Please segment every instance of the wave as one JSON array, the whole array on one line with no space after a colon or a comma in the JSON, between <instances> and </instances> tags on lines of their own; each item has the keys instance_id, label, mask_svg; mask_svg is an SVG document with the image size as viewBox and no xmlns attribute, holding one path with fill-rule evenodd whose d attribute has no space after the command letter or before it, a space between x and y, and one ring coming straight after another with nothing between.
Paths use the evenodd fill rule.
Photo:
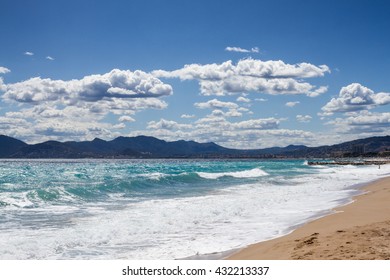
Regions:
<instances>
[{"instance_id":1,"label":"wave","mask_svg":"<svg viewBox=\"0 0 390 280\"><path fill-rule=\"evenodd\" d=\"M210 173L206 172L196 172L196 174L200 177L207 179L217 179L223 177L245 178L252 178L261 177L269 175L268 173L259 168L253 168L255 169L241 171L231 172Z\"/></svg>"},{"instance_id":2,"label":"wave","mask_svg":"<svg viewBox=\"0 0 390 280\"><path fill-rule=\"evenodd\" d=\"M145 178L146 178L150 180L159 180L165 177L170 176L170 174L167 174L159 172L153 172L151 173L142 174L138 174L134 177Z\"/></svg>"}]
</instances>

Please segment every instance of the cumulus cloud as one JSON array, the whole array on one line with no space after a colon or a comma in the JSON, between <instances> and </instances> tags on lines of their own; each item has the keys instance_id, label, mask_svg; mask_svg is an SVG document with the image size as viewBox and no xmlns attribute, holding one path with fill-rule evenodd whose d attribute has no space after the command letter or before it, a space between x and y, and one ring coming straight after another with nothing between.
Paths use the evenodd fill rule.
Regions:
<instances>
[{"instance_id":1,"label":"cumulus cloud","mask_svg":"<svg viewBox=\"0 0 390 280\"><path fill-rule=\"evenodd\" d=\"M16 112L7 112L4 117L0 117L0 127L4 134L12 136L30 142L41 142L47 140L78 140L76 141L91 139L98 137L110 139L116 135L112 131L112 124L102 121L103 116L89 113L88 109L84 108L68 107L63 108L51 107L47 104L22 109Z\"/></svg>"},{"instance_id":2,"label":"cumulus cloud","mask_svg":"<svg viewBox=\"0 0 390 280\"><path fill-rule=\"evenodd\" d=\"M194 64L186 65L182 68L174 71L156 70L151 73L157 77L168 78L179 78L182 80L198 80L201 94L206 95L222 95L238 93L255 92L277 95L278 94L305 94L309 96L316 96L327 91L327 87L317 87L301 80L308 78L321 77L330 71L328 66L324 65L316 66L308 63L288 64L282 61L263 61L250 58L242 60L235 64L231 61L227 61L220 64L205 64L207 65Z\"/></svg>"},{"instance_id":3,"label":"cumulus cloud","mask_svg":"<svg viewBox=\"0 0 390 280\"><path fill-rule=\"evenodd\" d=\"M15 126L24 126L28 125L28 122L25 120L21 118L17 118L10 116L6 116L4 117L0 117L0 128L4 130L9 129Z\"/></svg>"},{"instance_id":4,"label":"cumulus cloud","mask_svg":"<svg viewBox=\"0 0 390 280\"><path fill-rule=\"evenodd\" d=\"M188 119L195 118L195 115L183 114L182 113L181 118Z\"/></svg>"},{"instance_id":5,"label":"cumulus cloud","mask_svg":"<svg viewBox=\"0 0 390 280\"><path fill-rule=\"evenodd\" d=\"M157 130L160 129L169 130L173 130L188 129L192 128L192 126L187 124L181 124L174 121L167 120L163 119L160 119L160 121L153 121L149 122L147 128L149 129L153 129Z\"/></svg>"},{"instance_id":6,"label":"cumulus cloud","mask_svg":"<svg viewBox=\"0 0 390 280\"><path fill-rule=\"evenodd\" d=\"M0 66L0 74L5 74L10 72L10 70L8 68Z\"/></svg>"},{"instance_id":7,"label":"cumulus cloud","mask_svg":"<svg viewBox=\"0 0 390 280\"><path fill-rule=\"evenodd\" d=\"M155 122L150 122L147 130L132 131L130 135L138 135L140 134L154 136L169 141L173 141L178 139L191 140L202 142L215 142L226 147L246 149L253 148L271 147L275 145L275 138L278 138L278 145L287 145L293 143L309 144L314 138L314 134L306 131L283 129L279 128L279 124L283 119L272 118L254 119L233 122L226 119L223 112L217 108L213 113L203 118L197 120L190 125L186 124L180 124L174 121L162 120Z\"/></svg>"},{"instance_id":8,"label":"cumulus cloud","mask_svg":"<svg viewBox=\"0 0 390 280\"><path fill-rule=\"evenodd\" d=\"M164 109L168 106L166 102L157 98L143 98L127 99L114 98L110 99L106 99L91 103L79 102L84 106L88 106L92 111L97 112L105 112L109 111L113 113L118 115L123 114L133 115L137 111L148 109Z\"/></svg>"},{"instance_id":9,"label":"cumulus cloud","mask_svg":"<svg viewBox=\"0 0 390 280\"><path fill-rule=\"evenodd\" d=\"M361 112L352 114L346 118L337 118L327 123L335 126L337 132L342 133L353 133L355 134L360 133L383 134L388 134L389 129L390 125L390 113L386 112L382 113L374 113L367 111L363 111Z\"/></svg>"},{"instance_id":10,"label":"cumulus cloud","mask_svg":"<svg viewBox=\"0 0 390 280\"><path fill-rule=\"evenodd\" d=\"M226 112L223 111L219 109L214 109L209 116L226 117L241 117L242 115L243 114L236 109L230 109Z\"/></svg>"},{"instance_id":11,"label":"cumulus cloud","mask_svg":"<svg viewBox=\"0 0 390 280\"><path fill-rule=\"evenodd\" d=\"M243 114L238 110L236 109L232 109L228 110L228 111L224 113L224 116L229 118L233 117L235 118L242 117Z\"/></svg>"},{"instance_id":12,"label":"cumulus cloud","mask_svg":"<svg viewBox=\"0 0 390 280\"><path fill-rule=\"evenodd\" d=\"M0 92L2 92L6 90L6 85L5 85L2 77L0 77Z\"/></svg>"},{"instance_id":13,"label":"cumulus cloud","mask_svg":"<svg viewBox=\"0 0 390 280\"><path fill-rule=\"evenodd\" d=\"M27 51L23 53L25 54L23 55L32 56L35 54L33 52Z\"/></svg>"},{"instance_id":14,"label":"cumulus cloud","mask_svg":"<svg viewBox=\"0 0 390 280\"><path fill-rule=\"evenodd\" d=\"M299 101L296 101L292 102L288 102L284 105L288 107L293 107L300 103Z\"/></svg>"},{"instance_id":15,"label":"cumulus cloud","mask_svg":"<svg viewBox=\"0 0 390 280\"><path fill-rule=\"evenodd\" d=\"M102 121L102 116L89 114L87 109L71 107L63 110L55 108L53 110L42 108L37 109L33 108L25 109L19 112L10 112L6 113L6 118L15 120L17 123L9 124L7 128L2 128L5 134L30 142L41 142L47 140L56 140L63 141L74 140L78 141L83 140L89 140L97 137L111 139L117 135L112 131L113 125L109 123Z\"/></svg>"},{"instance_id":16,"label":"cumulus cloud","mask_svg":"<svg viewBox=\"0 0 390 280\"><path fill-rule=\"evenodd\" d=\"M237 98L236 101L239 102L249 103L251 100L248 98L241 96Z\"/></svg>"},{"instance_id":17,"label":"cumulus cloud","mask_svg":"<svg viewBox=\"0 0 390 280\"><path fill-rule=\"evenodd\" d=\"M215 111L214 114L209 115L196 121L196 129L208 129L216 131L220 130L225 131L235 131L239 133L238 131L247 130L261 130L276 129L279 127L280 119L272 118L257 119L253 119L242 121L236 122L232 122L225 120L223 112L219 114Z\"/></svg>"},{"instance_id":18,"label":"cumulus cloud","mask_svg":"<svg viewBox=\"0 0 390 280\"><path fill-rule=\"evenodd\" d=\"M121 124L117 124L112 127L115 129L123 129L127 126L123 123L119 123Z\"/></svg>"},{"instance_id":19,"label":"cumulus cloud","mask_svg":"<svg viewBox=\"0 0 390 280\"><path fill-rule=\"evenodd\" d=\"M12 84L7 84L3 98L7 100L13 100L18 102L33 103L60 100L68 104L80 101L88 101L92 102L104 99L121 98L143 98L158 97L172 94L172 87L162 82L150 74L138 70L134 72L127 70L121 70L115 69L110 72L102 75L94 75L86 76L79 80L74 79L69 81L46 79L38 77Z\"/></svg>"},{"instance_id":20,"label":"cumulus cloud","mask_svg":"<svg viewBox=\"0 0 390 280\"><path fill-rule=\"evenodd\" d=\"M306 123L311 121L312 117L309 115L297 115L296 118L298 122L301 122Z\"/></svg>"},{"instance_id":21,"label":"cumulus cloud","mask_svg":"<svg viewBox=\"0 0 390 280\"><path fill-rule=\"evenodd\" d=\"M50 56L46 56L47 61L48 60L52 60L50 61L56 60L54 58Z\"/></svg>"},{"instance_id":22,"label":"cumulus cloud","mask_svg":"<svg viewBox=\"0 0 390 280\"><path fill-rule=\"evenodd\" d=\"M57 136L64 137L81 137L85 135L86 129L85 127L77 126L74 125L74 123L66 122L40 122L36 124L34 129L35 133L43 135Z\"/></svg>"},{"instance_id":23,"label":"cumulus cloud","mask_svg":"<svg viewBox=\"0 0 390 280\"><path fill-rule=\"evenodd\" d=\"M61 140L85 140L97 137L113 138L118 135L111 129L124 129L124 122L135 121L130 116L141 110L150 109L165 109L168 104L159 97L172 94L172 87L148 73L140 71L127 71L115 69L108 73L100 75L90 75L81 79L67 80L55 80L36 77L16 83L4 84L0 77L0 89L5 92L1 97L3 101L19 105L16 112L8 111L5 117L23 119L29 124L25 126L9 124L7 130L3 130L3 133L34 142L48 139ZM122 123L114 126L104 119L109 114L119 115L119 119Z\"/></svg>"},{"instance_id":24,"label":"cumulus cloud","mask_svg":"<svg viewBox=\"0 0 390 280\"><path fill-rule=\"evenodd\" d=\"M236 103L230 102L224 102L217 99L213 99L206 102L195 103L194 106L200 109L216 109L225 108L232 109L236 109L239 107Z\"/></svg>"},{"instance_id":25,"label":"cumulus cloud","mask_svg":"<svg viewBox=\"0 0 390 280\"><path fill-rule=\"evenodd\" d=\"M135 119L129 116L122 116L118 118L119 122L134 122L135 120Z\"/></svg>"},{"instance_id":26,"label":"cumulus cloud","mask_svg":"<svg viewBox=\"0 0 390 280\"><path fill-rule=\"evenodd\" d=\"M227 51L232 52L249 53L259 53L259 51L260 51L258 47L254 47L250 49L246 49L238 47L229 47L229 46L224 49Z\"/></svg>"},{"instance_id":27,"label":"cumulus cloud","mask_svg":"<svg viewBox=\"0 0 390 280\"><path fill-rule=\"evenodd\" d=\"M377 106L383 105L390 104L390 93L386 93L382 92L378 93L374 93L374 91L358 83L354 83L342 88L339 93L338 97L331 99L326 105L322 107L323 115L331 115L338 112L350 112L364 110L373 108Z\"/></svg>"},{"instance_id":28,"label":"cumulus cloud","mask_svg":"<svg viewBox=\"0 0 390 280\"><path fill-rule=\"evenodd\" d=\"M233 128L241 130L260 130L271 129L275 129L279 127L280 120L275 118L268 118L264 119L254 119L238 122L233 124Z\"/></svg>"}]
</instances>

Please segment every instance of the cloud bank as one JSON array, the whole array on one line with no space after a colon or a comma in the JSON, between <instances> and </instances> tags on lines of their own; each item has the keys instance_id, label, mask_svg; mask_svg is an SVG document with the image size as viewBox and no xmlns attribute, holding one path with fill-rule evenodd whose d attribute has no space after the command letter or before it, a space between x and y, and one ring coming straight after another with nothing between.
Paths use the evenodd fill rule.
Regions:
<instances>
[{"instance_id":1,"label":"cloud bank","mask_svg":"<svg viewBox=\"0 0 390 280\"><path fill-rule=\"evenodd\" d=\"M316 66L308 63L288 64L281 61L264 61L251 59L240 60L236 65L231 60L218 64L208 64L204 65L196 64L185 65L183 68L172 71L158 70L152 72L153 75L160 78L178 78L182 80L198 80L200 87L200 91L202 95L214 95L221 96L230 94L256 92L274 95L291 94L305 94L312 97L317 96L328 91L326 86L317 87L308 83L303 81L303 79L321 77L330 72L329 67L325 65Z\"/></svg>"},{"instance_id":2,"label":"cloud bank","mask_svg":"<svg viewBox=\"0 0 390 280\"><path fill-rule=\"evenodd\" d=\"M25 139L33 142L48 139L68 140L73 139L79 140L90 139L96 136L110 138L117 136L115 129L124 129L124 122L131 122L135 120L129 115L133 115L137 112L146 109L163 109L167 107L167 103L160 98L172 94L172 87L150 74L139 70L135 71L114 69L108 73L85 76L81 79L66 80L54 80L47 78L36 77L16 83L5 84L0 78L0 90L4 92L1 99L11 105L18 104L18 110L5 113L6 119L14 119L14 125L7 121L7 134ZM107 118L109 114L122 115L118 120L121 124L113 124Z\"/></svg>"},{"instance_id":3,"label":"cloud bank","mask_svg":"<svg viewBox=\"0 0 390 280\"><path fill-rule=\"evenodd\" d=\"M67 104L73 104L82 101L88 101L92 102L105 99L107 100L115 98L127 99L128 98L143 98L158 97L172 94L172 87L162 82L150 74L138 70L134 72L127 70L121 70L115 69L110 72L102 75L94 75L86 76L78 81L77 79L66 81L60 80L44 79L36 77L20 82L6 85L6 89L3 98L6 100L12 100L24 103L36 103L60 100Z\"/></svg>"},{"instance_id":4,"label":"cloud bank","mask_svg":"<svg viewBox=\"0 0 390 280\"><path fill-rule=\"evenodd\" d=\"M358 113L354 113L349 116L345 118L337 118L327 123L335 126L336 130L340 133L345 134L355 133L362 134L362 133L366 135L388 133L390 125L390 113L388 112L381 113L377 112L362 111Z\"/></svg>"}]
</instances>

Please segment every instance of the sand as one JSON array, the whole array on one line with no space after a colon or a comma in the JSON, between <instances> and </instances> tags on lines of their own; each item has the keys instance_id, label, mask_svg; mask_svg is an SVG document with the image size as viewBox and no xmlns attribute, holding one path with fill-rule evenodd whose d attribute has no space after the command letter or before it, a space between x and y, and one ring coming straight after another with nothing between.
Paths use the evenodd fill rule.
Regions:
<instances>
[{"instance_id":1,"label":"sand","mask_svg":"<svg viewBox=\"0 0 390 280\"><path fill-rule=\"evenodd\" d=\"M332 260L336 259L347 260L370 260L375 259L386 260L390 259L390 177L388 177L374 182L363 188L365 193L354 198L353 202L345 206L335 209L333 214L324 217L313 221L306 224L287 235L282 237L252 245L237 252L226 259L241 259L254 260L258 259L267 260L297 260L301 259L312 260Z\"/></svg>"}]
</instances>

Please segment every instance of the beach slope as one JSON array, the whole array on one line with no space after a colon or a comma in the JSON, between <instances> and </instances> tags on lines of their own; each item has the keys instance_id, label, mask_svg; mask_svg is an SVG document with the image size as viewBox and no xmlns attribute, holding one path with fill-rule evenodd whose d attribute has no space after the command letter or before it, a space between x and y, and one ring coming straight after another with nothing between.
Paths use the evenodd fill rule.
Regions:
<instances>
[{"instance_id":1,"label":"beach slope","mask_svg":"<svg viewBox=\"0 0 390 280\"><path fill-rule=\"evenodd\" d=\"M290 234L282 237L252 245L239 251L227 258L230 259L245 259L294 260L301 259L318 260L323 259L327 260L340 259L361 259L365 260L378 259L390 259L390 176L374 182L363 188L365 193L359 196L355 197L353 202L345 206L335 209L333 214L321 218L308 223L297 229Z\"/></svg>"}]
</instances>

